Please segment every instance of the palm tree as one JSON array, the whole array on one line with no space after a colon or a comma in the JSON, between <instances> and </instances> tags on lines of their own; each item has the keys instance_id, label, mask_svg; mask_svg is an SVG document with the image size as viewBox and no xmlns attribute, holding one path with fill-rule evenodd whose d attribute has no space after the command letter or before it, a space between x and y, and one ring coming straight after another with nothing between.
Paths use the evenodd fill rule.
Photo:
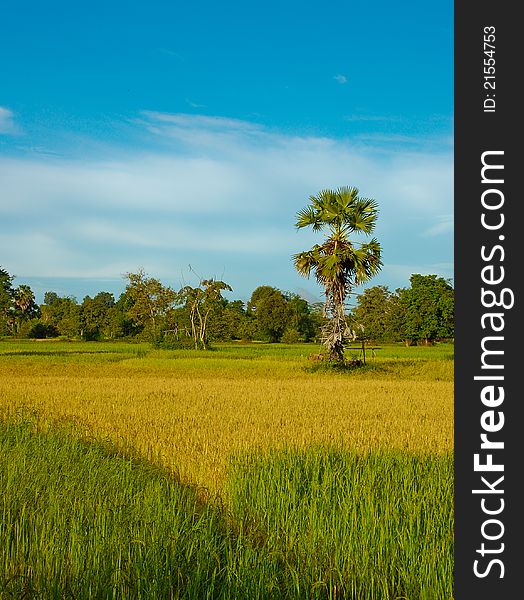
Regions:
<instances>
[{"instance_id":1,"label":"palm tree","mask_svg":"<svg viewBox=\"0 0 524 600\"><path fill-rule=\"evenodd\" d=\"M374 230L378 213L376 200L359 197L357 187L342 187L336 190L323 190L316 196L309 196L310 204L298 212L296 225L298 229L311 226L315 232L326 231L326 238L322 245L317 244L310 250L293 255L295 267L302 276L309 277L312 269L319 284L323 286L325 295L324 316L329 319L322 331L322 341L328 352L329 361L344 362L344 344L353 336L346 319L345 301L352 288L366 282L379 272L382 266L380 245L375 238L366 243L352 242L348 236L353 233L371 234Z\"/></svg>"},{"instance_id":2,"label":"palm tree","mask_svg":"<svg viewBox=\"0 0 524 600\"><path fill-rule=\"evenodd\" d=\"M28 285L21 285L14 290L14 304L16 311L11 316L10 322L12 330L18 333L20 330L21 322L38 315L39 308L35 301L34 293Z\"/></svg>"},{"instance_id":3,"label":"palm tree","mask_svg":"<svg viewBox=\"0 0 524 600\"><path fill-rule=\"evenodd\" d=\"M29 310L35 306L35 297L31 289L28 285L20 285L15 291L15 303L16 307L20 309L23 318Z\"/></svg>"}]
</instances>

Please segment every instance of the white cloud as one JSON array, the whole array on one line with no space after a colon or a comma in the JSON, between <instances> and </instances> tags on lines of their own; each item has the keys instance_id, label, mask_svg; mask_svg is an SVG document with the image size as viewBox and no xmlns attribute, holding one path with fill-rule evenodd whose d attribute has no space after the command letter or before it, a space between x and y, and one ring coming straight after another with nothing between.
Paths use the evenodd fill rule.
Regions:
<instances>
[{"instance_id":1,"label":"white cloud","mask_svg":"<svg viewBox=\"0 0 524 600\"><path fill-rule=\"evenodd\" d=\"M171 114L152 111L145 111L141 114L152 121L168 123L181 127L189 129L202 128L212 131L223 130L228 130L244 132L249 131L262 131L262 126L256 124L248 121L237 119L221 117L180 113Z\"/></svg>"},{"instance_id":2,"label":"white cloud","mask_svg":"<svg viewBox=\"0 0 524 600\"><path fill-rule=\"evenodd\" d=\"M153 211L166 211L172 215L180 214L221 211L232 203L231 199L239 184L231 165L214 160L189 158L184 156L170 157L160 154L147 154L139 156L103 161L87 161L83 163L69 160L5 159L0 161L0 176L5 202L0 203L0 215L34 215L41 211L42 206L48 207L47 213L73 214L77 211L99 212L116 211L134 211L136 216L148 212L150 218L154 216Z\"/></svg>"},{"instance_id":3,"label":"white cloud","mask_svg":"<svg viewBox=\"0 0 524 600\"><path fill-rule=\"evenodd\" d=\"M343 120L349 122L400 122L403 120L399 117L395 116L365 115L356 114L354 115L347 115L343 117Z\"/></svg>"},{"instance_id":4,"label":"white cloud","mask_svg":"<svg viewBox=\"0 0 524 600\"><path fill-rule=\"evenodd\" d=\"M334 76L334 78L339 84L343 84L347 83L348 80L346 76L341 74L338 74Z\"/></svg>"},{"instance_id":5,"label":"white cloud","mask_svg":"<svg viewBox=\"0 0 524 600\"><path fill-rule=\"evenodd\" d=\"M454 222L454 218L453 214L447 214L445 215L438 215L436 218L436 223L423 232L421 235L436 236L446 233L450 233L453 232Z\"/></svg>"},{"instance_id":6,"label":"white cloud","mask_svg":"<svg viewBox=\"0 0 524 600\"><path fill-rule=\"evenodd\" d=\"M71 276L116 277L141 265L158 277L175 273L190 262L204 273L226 271L234 288L244 279L250 287L266 282L289 290L301 285L318 297L317 285L297 277L290 256L319 240L314 232L294 229L295 212L307 204L309 196L324 188L355 184L363 196L376 198L381 210L376 234L384 248L384 275L399 285L408 285L409 265L414 251L408 241L416 239L417 260L429 269L438 262L452 261L451 219L453 179L451 154L399 150L378 153L374 147L357 146L346 140L286 135L247 121L211 116L147 112L135 126L141 135L149 131L148 150L114 149L110 158L75 159L45 156L0 159L0 255L7 269L22 276ZM407 276L404 284L397 279Z\"/></svg>"},{"instance_id":7,"label":"white cloud","mask_svg":"<svg viewBox=\"0 0 524 600\"><path fill-rule=\"evenodd\" d=\"M188 98L185 99L187 100L185 100L188 105L193 108L206 108L206 105L204 104L198 103L193 101Z\"/></svg>"},{"instance_id":8,"label":"white cloud","mask_svg":"<svg viewBox=\"0 0 524 600\"><path fill-rule=\"evenodd\" d=\"M14 134L18 133L18 128L14 121L14 114L10 109L0 106L0 134Z\"/></svg>"},{"instance_id":9,"label":"white cloud","mask_svg":"<svg viewBox=\"0 0 524 600\"><path fill-rule=\"evenodd\" d=\"M409 280L412 274L416 274L427 275L434 274L445 279L452 279L454 266L452 262L420 263L413 262L406 264L399 264L389 263L385 264L379 276L380 280L389 281L395 281L399 284L392 287L409 287Z\"/></svg>"},{"instance_id":10,"label":"white cloud","mask_svg":"<svg viewBox=\"0 0 524 600\"><path fill-rule=\"evenodd\" d=\"M181 54L175 51L165 48L159 48L155 51L164 55L180 60L183 58Z\"/></svg>"}]
</instances>

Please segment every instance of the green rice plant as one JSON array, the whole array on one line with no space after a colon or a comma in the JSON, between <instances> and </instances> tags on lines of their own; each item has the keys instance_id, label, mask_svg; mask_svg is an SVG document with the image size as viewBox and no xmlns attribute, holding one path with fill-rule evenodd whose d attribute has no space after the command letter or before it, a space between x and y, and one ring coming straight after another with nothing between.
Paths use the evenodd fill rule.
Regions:
<instances>
[{"instance_id":1,"label":"green rice plant","mask_svg":"<svg viewBox=\"0 0 524 600\"><path fill-rule=\"evenodd\" d=\"M298 451L294 449L236 457L231 464L227 487L233 513L270 554L277 556L288 575L286 597L309 598L349 598L357 600L448 600L453 597L453 462L451 454L419 455L404 452L378 451L361 455L342 449L316 447Z\"/></svg>"},{"instance_id":2,"label":"green rice plant","mask_svg":"<svg viewBox=\"0 0 524 600\"><path fill-rule=\"evenodd\" d=\"M225 487L225 501L209 503L196 488L182 484L158 467L115 451L110 443L82 441L72 430L35 431L33 423L4 423L0 423L0 484L4 493L0 502L0 598L25 597L62 598L257 598L387 600L438 600L451 598L452 566L452 460L449 454L421 455L399 452L373 452L360 455L343 448L313 447L239 456L232 460Z\"/></svg>"},{"instance_id":3,"label":"green rice plant","mask_svg":"<svg viewBox=\"0 0 524 600\"><path fill-rule=\"evenodd\" d=\"M8 425L3 422L0 426L0 516L0 598L216 598L225 585L224 564L236 543L217 509L203 503L193 489L179 484L157 467L112 453L101 444L87 444L64 432L36 433L28 423Z\"/></svg>"}]
</instances>

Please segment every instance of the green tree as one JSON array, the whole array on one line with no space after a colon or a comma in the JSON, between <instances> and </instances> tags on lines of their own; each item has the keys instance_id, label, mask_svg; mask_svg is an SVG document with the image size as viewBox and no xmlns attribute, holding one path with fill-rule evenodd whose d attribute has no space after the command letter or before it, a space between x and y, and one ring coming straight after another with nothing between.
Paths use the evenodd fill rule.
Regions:
<instances>
[{"instance_id":1,"label":"green tree","mask_svg":"<svg viewBox=\"0 0 524 600\"><path fill-rule=\"evenodd\" d=\"M402 330L407 343L411 341L420 341L425 344L431 344L435 339L454 337L454 291L450 281L436 275L427 275L413 274L410 279L411 288L399 291L400 303L404 310L403 314L404 318Z\"/></svg>"},{"instance_id":2,"label":"green tree","mask_svg":"<svg viewBox=\"0 0 524 600\"><path fill-rule=\"evenodd\" d=\"M390 308L388 316L388 329L391 339L396 341L405 340L405 335L406 311L406 306L401 301L401 296L403 292L403 288L398 288L389 300Z\"/></svg>"},{"instance_id":3,"label":"green tree","mask_svg":"<svg viewBox=\"0 0 524 600\"><path fill-rule=\"evenodd\" d=\"M129 311L133 305L133 301L125 291L119 295L119 297L114 306L109 309L107 314L108 326L107 336L112 339L115 338L132 338L140 335L143 331L144 327L136 323L129 315Z\"/></svg>"},{"instance_id":4,"label":"green tree","mask_svg":"<svg viewBox=\"0 0 524 600\"><path fill-rule=\"evenodd\" d=\"M279 342L290 321L291 313L288 303L283 293L279 290L270 286L259 286L252 294L247 306L249 313L255 316L257 330L260 336L270 342Z\"/></svg>"},{"instance_id":5,"label":"green tree","mask_svg":"<svg viewBox=\"0 0 524 600\"><path fill-rule=\"evenodd\" d=\"M344 362L344 346L351 337L351 331L347 322L345 306L346 298L353 287L365 283L380 271L382 265L380 243L374 238L366 243L353 242L348 238L352 233L370 235L374 230L378 214L377 202L372 199L361 198L356 187L341 187L335 191L331 190L323 190L316 196L310 196L310 205L297 212L296 228L312 227L314 232L324 232L326 236L322 244L316 244L311 250L294 254L294 264L300 274L308 278L313 270L317 280L324 289L325 298L324 314L329 320L322 332L322 341L326 348L330 360Z\"/></svg>"},{"instance_id":6,"label":"green tree","mask_svg":"<svg viewBox=\"0 0 524 600\"><path fill-rule=\"evenodd\" d=\"M242 339L244 331L244 324L246 320L246 313L243 302L239 300L228 301L227 299L223 298L214 311L212 311L208 328L209 334L209 338L212 340L228 341Z\"/></svg>"},{"instance_id":7,"label":"green tree","mask_svg":"<svg viewBox=\"0 0 524 600\"><path fill-rule=\"evenodd\" d=\"M38 316L39 310L38 304L36 303L35 296L29 285L20 285L15 289L14 296L14 302L16 307L19 311L23 320Z\"/></svg>"},{"instance_id":8,"label":"green tree","mask_svg":"<svg viewBox=\"0 0 524 600\"><path fill-rule=\"evenodd\" d=\"M59 296L56 292L52 291L49 291L44 293L44 304L47 306L52 306L60 301L60 297Z\"/></svg>"},{"instance_id":9,"label":"green tree","mask_svg":"<svg viewBox=\"0 0 524 600\"><path fill-rule=\"evenodd\" d=\"M38 304L36 303L35 296L29 285L22 284L14 290L14 316L16 324L15 326L17 335L25 335L31 328L30 320L39 316L40 312Z\"/></svg>"},{"instance_id":10,"label":"green tree","mask_svg":"<svg viewBox=\"0 0 524 600\"><path fill-rule=\"evenodd\" d=\"M142 268L136 273L126 273L128 281L125 292L128 305L127 314L134 324L142 328L142 332L154 341L161 335L161 331L165 326L170 312L174 306L176 298L176 294L171 288L163 286L159 280L148 276Z\"/></svg>"},{"instance_id":11,"label":"green tree","mask_svg":"<svg viewBox=\"0 0 524 600\"><path fill-rule=\"evenodd\" d=\"M244 324L246 320L246 312L244 302L241 300L236 300L232 301L229 301L226 306L224 312L224 321L226 325L229 339L242 339L244 331Z\"/></svg>"},{"instance_id":12,"label":"green tree","mask_svg":"<svg viewBox=\"0 0 524 600\"><path fill-rule=\"evenodd\" d=\"M221 292L228 291L232 291L232 288L226 283L220 280L209 279L201 281L201 287L203 290L203 296L201 306L199 313L200 324L199 331L199 336L202 347L205 351L209 336L208 327L210 318L213 314L220 318L224 304L224 299Z\"/></svg>"},{"instance_id":13,"label":"green tree","mask_svg":"<svg viewBox=\"0 0 524 600\"><path fill-rule=\"evenodd\" d=\"M27 332L25 333L25 337L35 339L40 339L53 338L59 336L59 331L53 325L45 324L42 320L38 319L34 319L29 321L27 325Z\"/></svg>"},{"instance_id":14,"label":"green tree","mask_svg":"<svg viewBox=\"0 0 524 600\"><path fill-rule=\"evenodd\" d=\"M80 307L77 303L75 297L60 297L56 292L46 292L44 296L44 303L41 307L41 319L44 325L48 326L50 331L57 330L60 335L72 338L80 335Z\"/></svg>"},{"instance_id":15,"label":"green tree","mask_svg":"<svg viewBox=\"0 0 524 600\"><path fill-rule=\"evenodd\" d=\"M14 297L15 293L13 287L13 283L14 277L9 274L8 271L0 267L0 335L12 334L14 325Z\"/></svg>"},{"instance_id":16,"label":"green tree","mask_svg":"<svg viewBox=\"0 0 524 600\"><path fill-rule=\"evenodd\" d=\"M92 298L87 295L83 300L80 311L80 318L81 334L84 339L89 340L96 340L105 337L112 337L111 318L111 310L115 305L115 300L113 294L106 292L100 292Z\"/></svg>"},{"instance_id":17,"label":"green tree","mask_svg":"<svg viewBox=\"0 0 524 600\"><path fill-rule=\"evenodd\" d=\"M357 296L357 305L353 312L354 321L363 327L363 337L368 340L389 341L396 339L395 317L394 313L397 309L397 302L395 302L395 294L388 289L387 286L376 286L366 289L363 293Z\"/></svg>"},{"instance_id":18,"label":"green tree","mask_svg":"<svg viewBox=\"0 0 524 600\"><path fill-rule=\"evenodd\" d=\"M310 340L314 339L317 333L317 322L315 318L312 314L312 309L308 302L296 293L285 292L284 295L288 305L289 312L288 324L283 339L297 341L309 342Z\"/></svg>"},{"instance_id":19,"label":"green tree","mask_svg":"<svg viewBox=\"0 0 524 600\"><path fill-rule=\"evenodd\" d=\"M206 350L209 340L209 334L208 327L210 315L220 307L224 300L222 294L223 290L232 291L231 287L223 281L211 279L203 279L197 287L185 286L179 291L178 295L179 303L185 306L191 329L191 336L193 340L195 349L201 349Z\"/></svg>"}]
</instances>

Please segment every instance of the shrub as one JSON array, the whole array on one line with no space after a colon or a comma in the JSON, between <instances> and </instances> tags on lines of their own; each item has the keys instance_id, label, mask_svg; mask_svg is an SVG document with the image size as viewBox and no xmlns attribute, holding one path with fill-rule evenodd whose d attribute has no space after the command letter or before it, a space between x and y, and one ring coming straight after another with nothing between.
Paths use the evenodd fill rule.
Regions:
<instances>
[{"instance_id":1,"label":"shrub","mask_svg":"<svg viewBox=\"0 0 524 600\"><path fill-rule=\"evenodd\" d=\"M54 338L59 336L59 332L55 326L44 322L38 319L36 319L27 322L23 328L21 328L20 333L21 337L24 337L32 339L39 339Z\"/></svg>"},{"instance_id":2,"label":"shrub","mask_svg":"<svg viewBox=\"0 0 524 600\"><path fill-rule=\"evenodd\" d=\"M300 333L295 329L287 329L283 334L281 340L282 343L288 344L292 344L297 343L301 341L300 337Z\"/></svg>"}]
</instances>

